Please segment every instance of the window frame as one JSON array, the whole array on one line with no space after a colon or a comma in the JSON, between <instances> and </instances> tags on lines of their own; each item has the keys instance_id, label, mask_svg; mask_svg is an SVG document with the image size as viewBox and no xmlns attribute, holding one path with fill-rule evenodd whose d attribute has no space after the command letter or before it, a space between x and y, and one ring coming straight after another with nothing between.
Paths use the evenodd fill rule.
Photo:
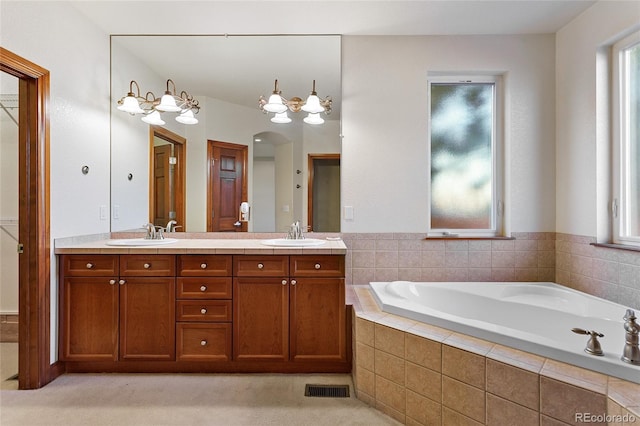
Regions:
<instances>
[{"instance_id":1,"label":"window frame","mask_svg":"<svg viewBox=\"0 0 640 426\"><path fill-rule=\"evenodd\" d=\"M628 200L629 146L630 142L628 132L629 120L627 106L628 94L627 79L622 76L628 66L624 53L628 49L640 44L640 29L612 45L611 53L612 75L611 81L612 105L612 143L613 147L612 166L612 192L611 211L613 244L640 246L640 235L636 236L625 235L623 231L628 225Z\"/></svg>"},{"instance_id":2,"label":"window frame","mask_svg":"<svg viewBox=\"0 0 640 426\"><path fill-rule=\"evenodd\" d=\"M443 237L482 238L501 237L505 236L504 223L505 206L504 201L504 155L505 145L503 129L504 113L504 95L503 78L501 74L489 74L485 75L471 74L441 74L437 75L429 75L427 79L427 152L428 172L427 192L428 196L427 203L427 237ZM432 84L475 84L493 84L494 88L493 105L492 144L492 190L491 213L491 228L483 229L461 229L431 228L431 192L432 188L431 175L431 116Z\"/></svg>"}]
</instances>

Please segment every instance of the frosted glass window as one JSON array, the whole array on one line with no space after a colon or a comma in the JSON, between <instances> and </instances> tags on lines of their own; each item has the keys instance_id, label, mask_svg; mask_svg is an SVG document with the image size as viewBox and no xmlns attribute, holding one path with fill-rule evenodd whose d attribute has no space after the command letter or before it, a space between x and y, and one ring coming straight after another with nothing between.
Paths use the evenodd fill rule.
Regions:
<instances>
[{"instance_id":1,"label":"frosted glass window","mask_svg":"<svg viewBox=\"0 0 640 426\"><path fill-rule=\"evenodd\" d=\"M495 230L494 207L495 182L494 169L495 83L435 83L431 82L430 87L430 158L431 166L430 229L435 230Z\"/></svg>"},{"instance_id":2,"label":"frosted glass window","mask_svg":"<svg viewBox=\"0 0 640 426\"><path fill-rule=\"evenodd\" d=\"M613 87L614 107L613 111L614 127L614 165L613 169L614 183L613 217L614 221L614 242L625 244L640 245L640 32L636 32L613 46Z\"/></svg>"}]
</instances>

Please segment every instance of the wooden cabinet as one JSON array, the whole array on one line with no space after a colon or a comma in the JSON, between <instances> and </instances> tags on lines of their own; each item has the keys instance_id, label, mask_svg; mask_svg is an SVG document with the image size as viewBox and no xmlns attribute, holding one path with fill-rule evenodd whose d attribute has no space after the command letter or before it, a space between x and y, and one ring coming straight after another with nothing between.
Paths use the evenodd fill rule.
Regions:
<instances>
[{"instance_id":1,"label":"wooden cabinet","mask_svg":"<svg viewBox=\"0 0 640 426\"><path fill-rule=\"evenodd\" d=\"M303 256L275 256L245 256L234 259L234 346L234 359L241 361L284 361L307 362L346 361L344 285L344 256L309 255Z\"/></svg>"},{"instance_id":2,"label":"wooden cabinet","mask_svg":"<svg viewBox=\"0 0 640 426\"><path fill-rule=\"evenodd\" d=\"M60 291L61 311L60 359L68 361L145 360L173 360L175 356L175 304L175 278L171 275L175 268L175 255L62 255L61 260L61 284Z\"/></svg>"},{"instance_id":3,"label":"wooden cabinet","mask_svg":"<svg viewBox=\"0 0 640 426\"><path fill-rule=\"evenodd\" d=\"M178 361L230 361L232 357L232 255L178 255L178 271L176 301L176 335L177 357Z\"/></svg>"}]
</instances>

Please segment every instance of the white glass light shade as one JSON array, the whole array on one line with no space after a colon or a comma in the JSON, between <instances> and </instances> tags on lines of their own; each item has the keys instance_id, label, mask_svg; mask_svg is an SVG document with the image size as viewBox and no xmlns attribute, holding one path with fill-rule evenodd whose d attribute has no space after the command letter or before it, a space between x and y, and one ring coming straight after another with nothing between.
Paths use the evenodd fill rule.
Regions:
<instances>
[{"instance_id":1,"label":"white glass light shade","mask_svg":"<svg viewBox=\"0 0 640 426\"><path fill-rule=\"evenodd\" d=\"M324 112L325 108L320 105L320 102L318 97L319 96L311 94L307 99L305 104L301 109L306 112L313 113L317 113Z\"/></svg>"},{"instance_id":2,"label":"white glass light shade","mask_svg":"<svg viewBox=\"0 0 640 426\"><path fill-rule=\"evenodd\" d=\"M138 100L133 96L128 96L124 98L124 99L121 105L117 107L117 109L131 114L144 113L144 110L141 109Z\"/></svg>"},{"instance_id":3,"label":"white glass light shade","mask_svg":"<svg viewBox=\"0 0 640 426\"><path fill-rule=\"evenodd\" d=\"M161 118L160 113L157 111L153 111L148 114L143 117L142 116L142 121L149 124L154 125L162 125L167 124Z\"/></svg>"},{"instance_id":4,"label":"white glass light shade","mask_svg":"<svg viewBox=\"0 0 640 426\"><path fill-rule=\"evenodd\" d=\"M170 94L164 94L161 99L161 103L154 108L160 111L174 112L178 112L182 109L176 105L175 98Z\"/></svg>"},{"instance_id":5,"label":"white glass light shade","mask_svg":"<svg viewBox=\"0 0 640 426\"><path fill-rule=\"evenodd\" d=\"M199 123L198 122L198 121L194 116L194 114L192 110L186 110L177 117L176 116L176 121L181 122L179 123L190 125Z\"/></svg>"},{"instance_id":6,"label":"white glass light shade","mask_svg":"<svg viewBox=\"0 0 640 426\"><path fill-rule=\"evenodd\" d=\"M282 113L287 110L287 106L283 104L281 95L276 94L272 94L269 98L268 103L264 105L263 109L269 112L276 113Z\"/></svg>"},{"instance_id":7,"label":"white glass light shade","mask_svg":"<svg viewBox=\"0 0 640 426\"><path fill-rule=\"evenodd\" d=\"M324 120L322 119L318 113L309 113L307 117L305 117L303 121L308 124L323 124Z\"/></svg>"},{"instance_id":8,"label":"white glass light shade","mask_svg":"<svg viewBox=\"0 0 640 426\"><path fill-rule=\"evenodd\" d=\"M274 123L284 124L289 123L292 121L288 116L286 111L284 112L278 113L270 120Z\"/></svg>"}]
</instances>

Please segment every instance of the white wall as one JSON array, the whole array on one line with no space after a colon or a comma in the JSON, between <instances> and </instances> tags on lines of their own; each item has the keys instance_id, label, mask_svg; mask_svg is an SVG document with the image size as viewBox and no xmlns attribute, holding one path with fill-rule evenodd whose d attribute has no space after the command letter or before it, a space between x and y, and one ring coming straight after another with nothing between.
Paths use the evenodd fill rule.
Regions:
<instances>
[{"instance_id":1,"label":"white wall","mask_svg":"<svg viewBox=\"0 0 640 426\"><path fill-rule=\"evenodd\" d=\"M602 241L608 237L608 221L607 204L609 200L608 156L609 138L608 119L608 100L604 97L608 88L608 78L606 66L608 46L640 26L640 4L636 1L598 2L557 33L556 52L556 73L557 83L556 106L557 110L556 149L557 171L556 202L556 232L588 236L596 236Z\"/></svg>"},{"instance_id":2,"label":"white wall","mask_svg":"<svg viewBox=\"0 0 640 426\"><path fill-rule=\"evenodd\" d=\"M355 221L342 221L342 232L426 232L427 226L427 73L431 71L462 72L504 72L506 93L505 135L507 144L506 163L507 192L505 197L507 214L510 218L510 230L514 232L553 231L555 223L554 80L554 35L519 36L469 36L449 37L427 36L356 36L343 38L342 206L354 206Z\"/></svg>"}]
</instances>

